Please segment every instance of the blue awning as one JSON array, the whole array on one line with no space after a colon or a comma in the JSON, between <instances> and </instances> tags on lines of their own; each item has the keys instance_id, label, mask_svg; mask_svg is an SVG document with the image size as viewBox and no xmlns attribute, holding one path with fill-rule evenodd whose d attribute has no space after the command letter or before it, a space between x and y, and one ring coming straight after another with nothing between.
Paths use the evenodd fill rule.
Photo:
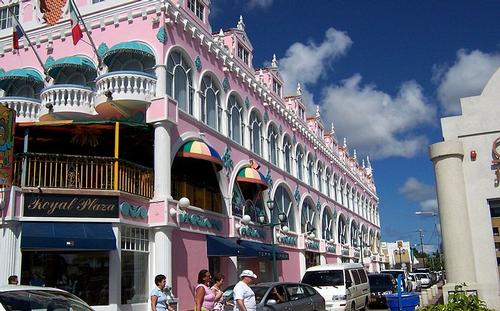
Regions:
<instances>
[{"instance_id":1,"label":"blue awning","mask_svg":"<svg viewBox=\"0 0 500 311\"><path fill-rule=\"evenodd\" d=\"M273 245L263 243L251 242L253 241L240 240L238 243L245 248L244 253L238 257L258 257L263 258L272 259ZM290 255L277 246L273 246L275 247L275 255L277 260L288 260Z\"/></svg>"},{"instance_id":2,"label":"blue awning","mask_svg":"<svg viewBox=\"0 0 500 311\"><path fill-rule=\"evenodd\" d=\"M4 88L9 85L12 81L17 80L21 80L26 81L30 83L36 84L43 85L43 78L41 74L37 70L30 68L23 68L19 69L15 69L5 72L0 72L0 88Z\"/></svg>"},{"instance_id":3,"label":"blue awning","mask_svg":"<svg viewBox=\"0 0 500 311\"><path fill-rule=\"evenodd\" d=\"M150 58L155 59L154 52L145 44L141 42L137 41L129 41L123 42L117 44L113 46L108 50L106 51L102 57L104 63L109 66L114 55L120 54L135 58L140 57L146 57Z\"/></svg>"},{"instance_id":4,"label":"blue awning","mask_svg":"<svg viewBox=\"0 0 500 311\"><path fill-rule=\"evenodd\" d=\"M44 222L24 222L22 225L21 244L21 248L25 250L38 250L42 249L55 250L83 250L87 251L96 250L116 250L116 239L111 224L107 223L66 223Z\"/></svg>"},{"instance_id":5,"label":"blue awning","mask_svg":"<svg viewBox=\"0 0 500 311\"><path fill-rule=\"evenodd\" d=\"M70 56L61 58L57 60L52 59L54 58L49 57L45 65L47 66L48 73L51 77L56 78L61 69L65 68L70 67L83 72L88 72L95 76L96 72L96 66L91 60L86 57L78 55L73 55L75 56Z\"/></svg>"},{"instance_id":6,"label":"blue awning","mask_svg":"<svg viewBox=\"0 0 500 311\"><path fill-rule=\"evenodd\" d=\"M208 235L207 236L207 256L239 256L244 252L244 247L243 247L236 243L236 241L226 238Z\"/></svg>"}]
</instances>

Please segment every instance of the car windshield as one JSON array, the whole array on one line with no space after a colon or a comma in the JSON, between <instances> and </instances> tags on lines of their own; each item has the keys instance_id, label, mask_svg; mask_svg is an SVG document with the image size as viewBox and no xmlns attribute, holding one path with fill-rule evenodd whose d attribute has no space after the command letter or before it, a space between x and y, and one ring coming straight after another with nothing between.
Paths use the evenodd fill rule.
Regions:
<instances>
[{"instance_id":1,"label":"car windshield","mask_svg":"<svg viewBox=\"0 0 500 311\"><path fill-rule=\"evenodd\" d=\"M8 291L0 293L0 302L6 311L93 311L85 303L75 296L69 293L56 291L44 290L16 290L14 291Z\"/></svg>"},{"instance_id":2,"label":"car windshield","mask_svg":"<svg viewBox=\"0 0 500 311\"><path fill-rule=\"evenodd\" d=\"M335 286L344 285L344 276L342 270L325 270L323 271L314 271L306 272L302 280L302 283L308 284L312 286Z\"/></svg>"},{"instance_id":3,"label":"car windshield","mask_svg":"<svg viewBox=\"0 0 500 311\"><path fill-rule=\"evenodd\" d=\"M269 288L268 286L250 286L253 291L254 291L255 295L255 299L257 304L259 304L264 297Z\"/></svg>"},{"instance_id":4,"label":"car windshield","mask_svg":"<svg viewBox=\"0 0 500 311\"><path fill-rule=\"evenodd\" d=\"M416 274L416 276L420 279L424 278L428 278L429 277L425 274Z\"/></svg>"},{"instance_id":5,"label":"car windshield","mask_svg":"<svg viewBox=\"0 0 500 311\"><path fill-rule=\"evenodd\" d=\"M383 292L388 291L393 289L393 279L391 276L387 275L368 275L369 280L370 290L372 292Z\"/></svg>"},{"instance_id":6,"label":"car windshield","mask_svg":"<svg viewBox=\"0 0 500 311\"><path fill-rule=\"evenodd\" d=\"M401 273L402 278L401 278L404 285L405 283L405 276L403 272L396 270L392 270L388 271L382 271L382 273L389 274L391 274L396 280L399 274L400 275Z\"/></svg>"}]
</instances>

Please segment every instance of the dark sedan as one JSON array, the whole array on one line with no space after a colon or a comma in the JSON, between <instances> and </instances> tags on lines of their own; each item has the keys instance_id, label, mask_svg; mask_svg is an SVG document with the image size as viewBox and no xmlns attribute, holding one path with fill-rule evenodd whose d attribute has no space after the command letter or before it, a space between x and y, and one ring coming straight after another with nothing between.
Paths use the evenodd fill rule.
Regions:
<instances>
[{"instance_id":1,"label":"dark sedan","mask_svg":"<svg viewBox=\"0 0 500 311\"><path fill-rule=\"evenodd\" d=\"M325 310L325 300L314 288L306 284L279 282L268 282L266 283L261 283L250 286L255 294L257 306L257 311L290 311L294 310L301 311L320 311ZM233 286L232 286L226 290L224 295L226 300L233 303L232 290ZM226 310L232 310L232 306L226 306Z\"/></svg>"},{"instance_id":2,"label":"dark sedan","mask_svg":"<svg viewBox=\"0 0 500 311\"><path fill-rule=\"evenodd\" d=\"M397 291L397 283L393 276L390 274L379 273L381 274L369 274L368 276L370 287L370 296L369 303L370 307L373 306L379 306L387 309L387 304L385 296L387 294L391 294Z\"/></svg>"}]
</instances>

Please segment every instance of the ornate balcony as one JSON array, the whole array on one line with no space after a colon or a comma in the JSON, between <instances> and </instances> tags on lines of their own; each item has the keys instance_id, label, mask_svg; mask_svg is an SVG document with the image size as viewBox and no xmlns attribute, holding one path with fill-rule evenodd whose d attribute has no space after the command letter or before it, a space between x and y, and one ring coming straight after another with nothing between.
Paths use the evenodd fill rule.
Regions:
<instances>
[{"instance_id":1,"label":"ornate balcony","mask_svg":"<svg viewBox=\"0 0 500 311\"><path fill-rule=\"evenodd\" d=\"M122 114L128 113L138 109L143 109L148 104L155 95L156 89L156 78L148 74L136 71L114 71L101 76L96 80L96 108L101 115L107 115L114 110Z\"/></svg>"},{"instance_id":2,"label":"ornate balcony","mask_svg":"<svg viewBox=\"0 0 500 311\"><path fill-rule=\"evenodd\" d=\"M100 190L108 190L121 191L148 198L153 198L154 178L153 170L125 160L111 157L83 156L40 153L25 153L15 155L14 172L14 185L24 187Z\"/></svg>"},{"instance_id":3,"label":"ornate balcony","mask_svg":"<svg viewBox=\"0 0 500 311\"><path fill-rule=\"evenodd\" d=\"M33 98L21 97L0 97L0 104L4 105L16 111L16 122L28 122L35 121L39 115L40 109L41 104L39 100Z\"/></svg>"},{"instance_id":4,"label":"ornate balcony","mask_svg":"<svg viewBox=\"0 0 500 311\"><path fill-rule=\"evenodd\" d=\"M40 95L41 99L40 120L63 119L77 119L82 117L82 115L95 115L96 113L94 107L94 91L90 88L84 86L71 84L59 84L43 89Z\"/></svg>"}]
</instances>

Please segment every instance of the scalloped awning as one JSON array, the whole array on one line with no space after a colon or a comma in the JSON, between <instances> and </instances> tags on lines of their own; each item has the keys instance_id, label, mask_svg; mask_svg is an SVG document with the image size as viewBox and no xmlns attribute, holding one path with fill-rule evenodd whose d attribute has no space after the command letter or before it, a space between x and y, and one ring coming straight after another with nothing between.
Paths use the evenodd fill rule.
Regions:
<instances>
[{"instance_id":1,"label":"scalloped awning","mask_svg":"<svg viewBox=\"0 0 500 311\"><path fill-rule=\"evenodd\" d=\"M0 73L0 88L3 88L9 85L12 81L17 80L23 80L39 84L43 84L43 77L39 72L34 69L28 68L24 68L20 69L14 69L6 72Z\"/></svg>"},{"instance_id":2,"label":"scalloped awning","mask_svg":"<svg viewBox=\"0 0 500 311\"><path fill-rule=\"evenodd\" d=\"M256 169L251 167L247 167L240 169L237 175L236 180L239 182L244 182L257 184L261 186L265 189L269 188L268 187L267 181L266 177L262 174Z\"/></svg>"},{"instance_id":3,"label":"scalloped awning","mask_svg":"<svg viewBox=\"0 0 500 311\"><path fill-rule=\"evenodd\" d=\"M64 57L57 60L53 62L48 64L48 73L51 77L55 78L58 74L61 69L68 67L72 67L80 70L89 71L96 71L96 67L94 63L89 59L85 57L81 56L67 56L69 57Z\"/></svg>"},{"instance_id":4,"label":"scalloped awning","mask_svg":"<svg viewBox=\"0 0 500 311\"><path fill-rule=\"evenodd\" d=\"M112 59L114 55L119 54L124 54L122 53L133 55L140 55L148 57L155 58L154 53L148 46L143 43L136 41L128 41L126 42L122 42L112 46L109 50L104 53L103 58L104 63L109 66Z\"/></svg>"},{"instance_id":5,"label":"scalloped awning","mask_svg":"<svg viewBox=\"0 0 500 311\"><path fill-rule=\"evenodd\" d=\"M187 157L192 158L209 161L216 165L217 170L221 170L223 163L219 154L216 150L204 142L200 141L189 141L183 145L177 153L178 156L183 157Z\"/></svg>"}]
</instances>

